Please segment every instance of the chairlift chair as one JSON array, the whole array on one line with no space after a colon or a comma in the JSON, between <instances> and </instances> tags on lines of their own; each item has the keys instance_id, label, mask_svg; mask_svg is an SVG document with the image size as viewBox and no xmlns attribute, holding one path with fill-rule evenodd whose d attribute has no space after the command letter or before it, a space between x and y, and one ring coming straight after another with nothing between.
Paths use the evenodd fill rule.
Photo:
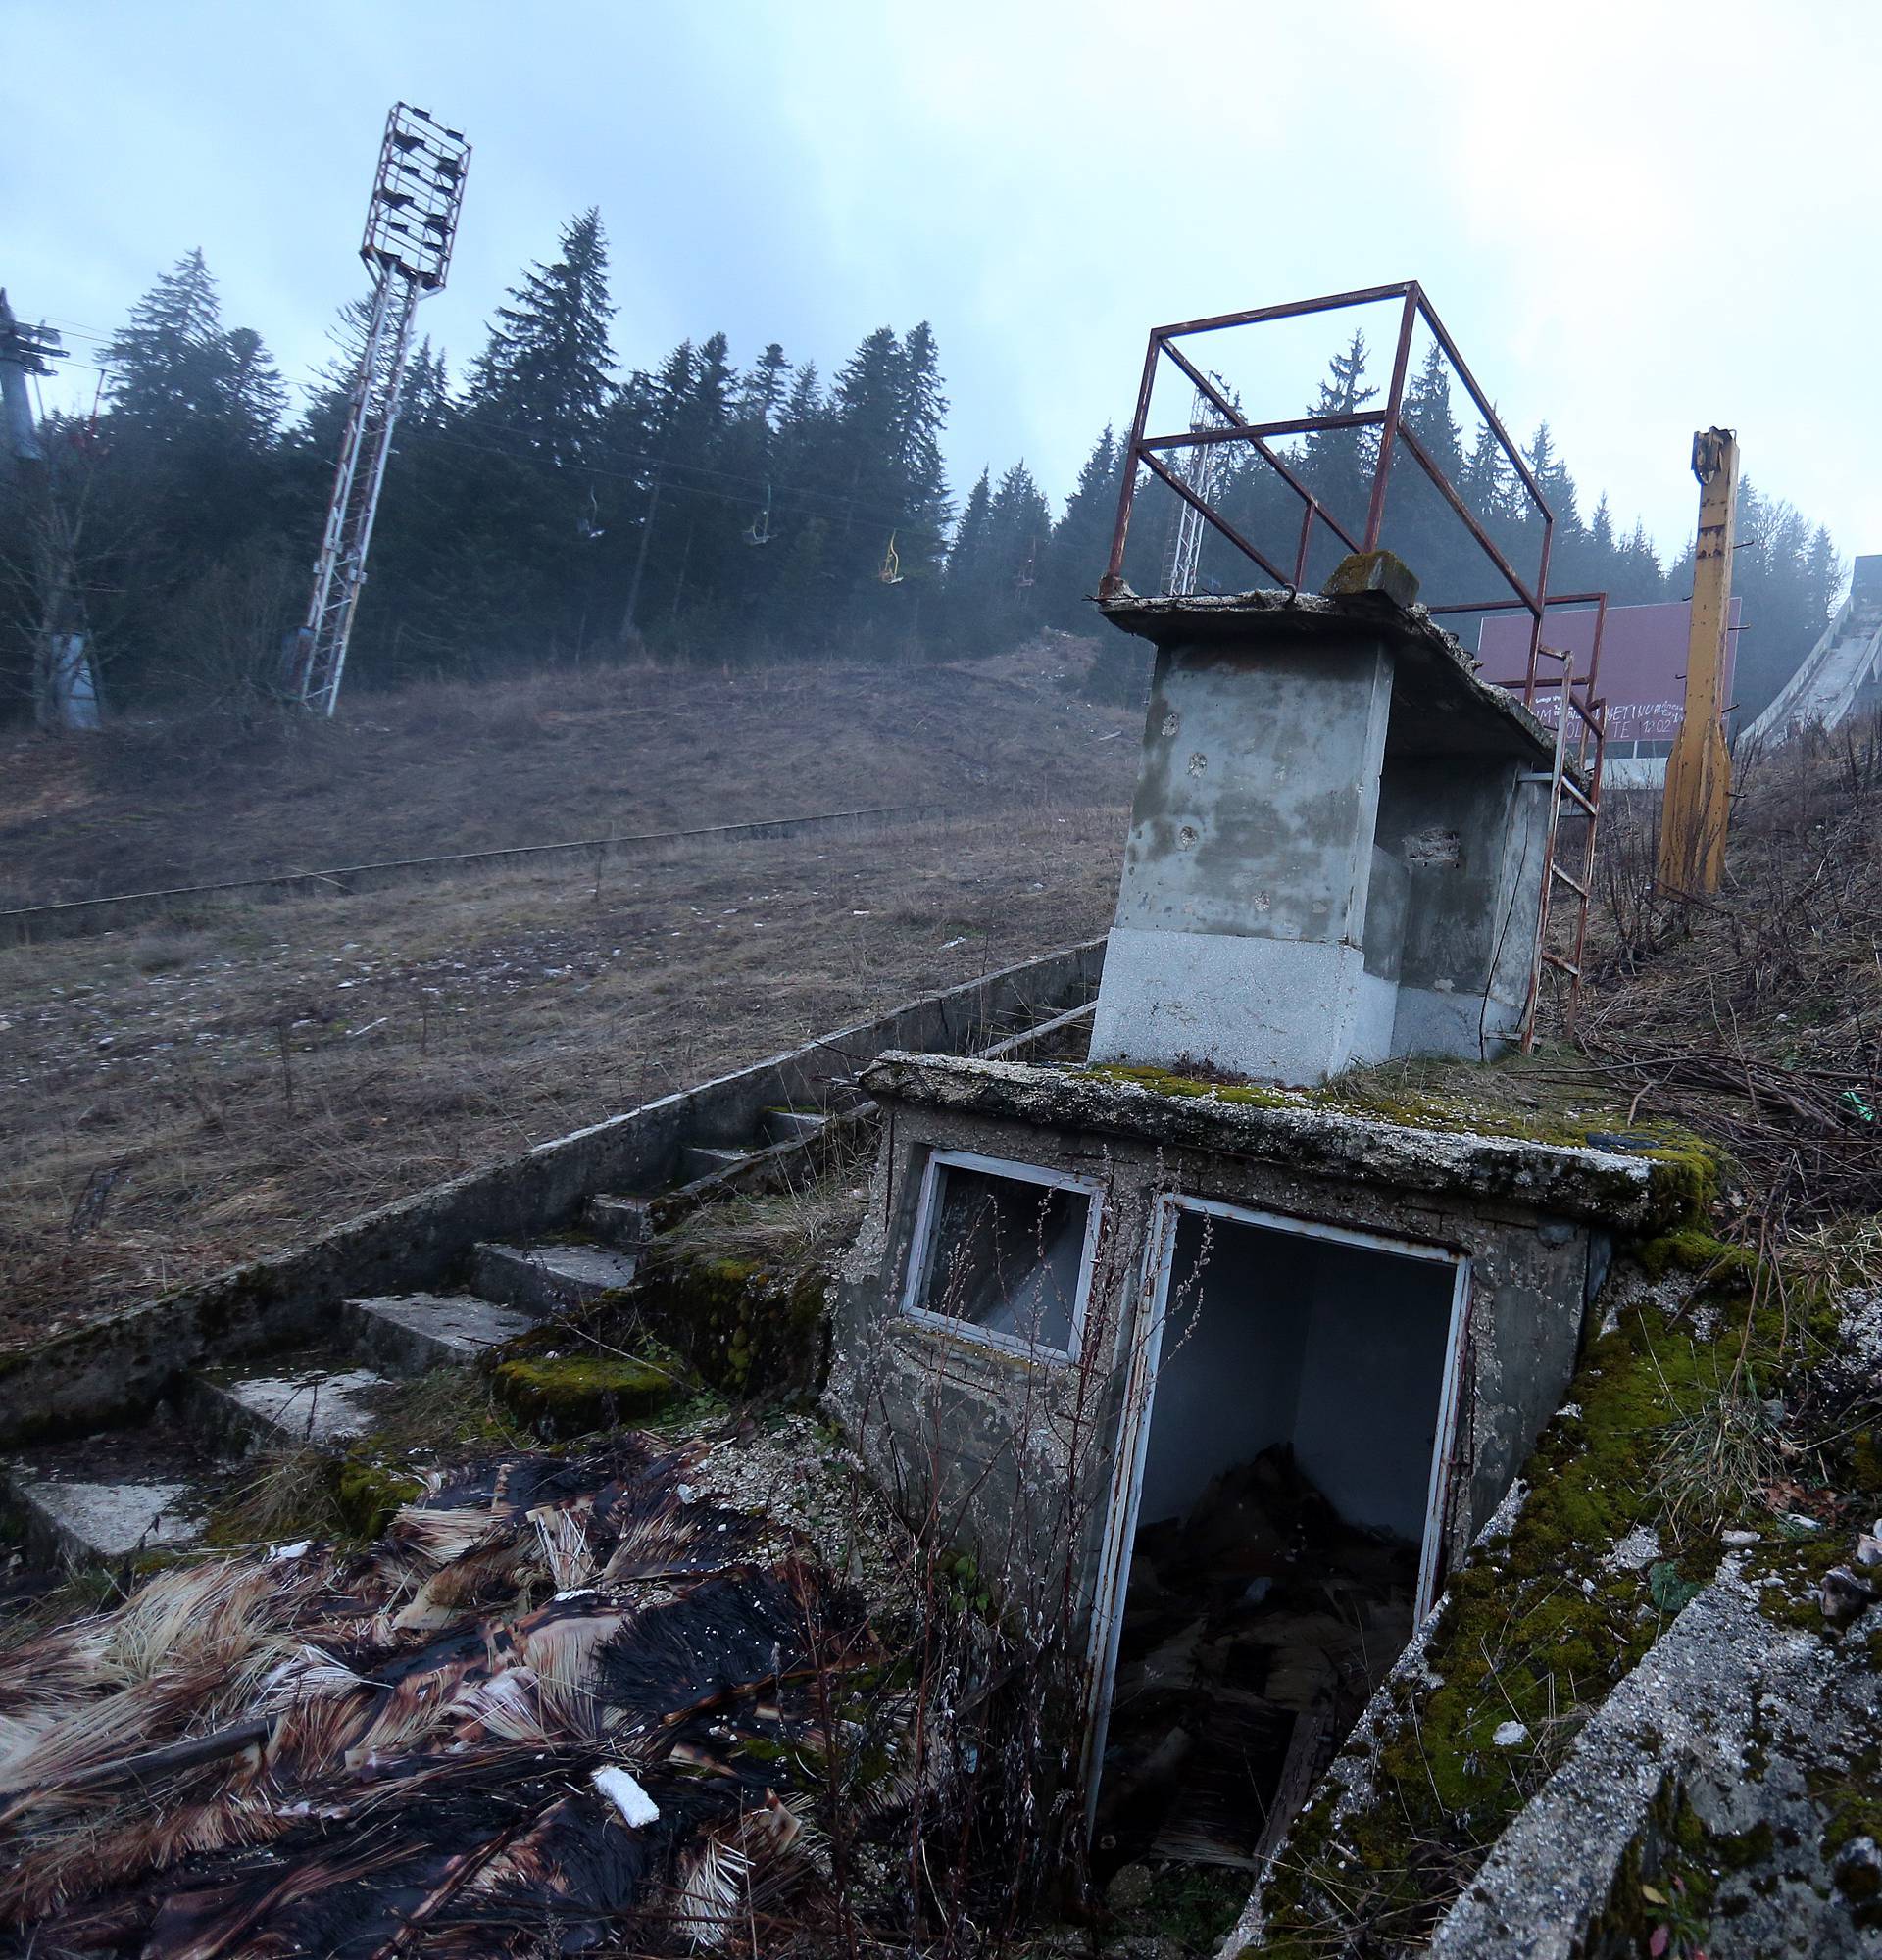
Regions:
<instances>
[{"instance_id":1,"label":"chairlift chair","mask_svg":"<svg viewBox=\"0 0 1882 1960\"><path fill-rule=\"evenodd\" d=\"M743 534L746 542L755 547L768 545L770 541L771 485L768 480L766 486L765 503L762 511Z\"/></svg>"},{"instance_id":2,"label":"chairlift chair","mask_svg":"<svg viewBox=\"0 0 1882 1960\"><path fill-rule=\"evenodd\" d=\"M896 548L896 532L892 531L880 569L877 574L879 580L886 585L894 585L905 581L900 569L898 554Z\"/></svg>"}]
</instances>

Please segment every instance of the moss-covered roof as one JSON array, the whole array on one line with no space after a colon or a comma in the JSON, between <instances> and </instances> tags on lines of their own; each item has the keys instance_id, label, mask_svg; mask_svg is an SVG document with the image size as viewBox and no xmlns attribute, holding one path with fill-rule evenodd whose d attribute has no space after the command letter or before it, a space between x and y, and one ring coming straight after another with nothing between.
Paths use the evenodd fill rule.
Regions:
<instances>
[{"instance_id":1,"label":"moss-covered roof","mask_svg":"<svg viewBox=\"0 0 1882 1960\"><path fill-rule=\"evenodd\" d=\"M1252 1085L1220 1085L1155 1070L1066 1069L889 1051L864 1074L863 1085L877 1100L933 1106L1055 1129L1129 1137L1165 1147L1217 1152L1280 1163L1307 1174L1399 1190L1457 1193L1518 1202L1542 1212L1593 1221L1630 1232L1648 1230L1691 1214L1713 1172L1691 1152L1659 1147L1637 1153L1435 1124L1423 1108L1412 1123L1333 1107L1294 1093Z\"/></svg>"}]
</instances>

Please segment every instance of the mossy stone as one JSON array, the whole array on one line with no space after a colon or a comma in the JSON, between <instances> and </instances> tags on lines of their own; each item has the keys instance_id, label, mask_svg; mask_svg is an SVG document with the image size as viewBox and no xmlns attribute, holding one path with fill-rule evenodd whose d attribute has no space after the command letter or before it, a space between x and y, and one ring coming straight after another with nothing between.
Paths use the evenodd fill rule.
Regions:
<instances>
[{"instance_id":1,"label":"mossy stone","mask_svg":"<svg viewBox=\"0 0 1882 1960\"><path fill-rule=\"evenodd\" d=\"M516 1356L496 1364L492 1378L496 1396L518 1421L548 1440L563 1439L620 1424L647 1420L665 1411L677 1397L695 1393L698 1385L678 1368L629 1356L583 1354Z\"/></svg>"},{"instance_id":2,"label":"mossy stone","mask_svg":"<svg viewBox=\"0 0 1882 1960\"><path fill-rule=\"evenodd\" d=\"M421 1496L423 1487L419 1479L377 1463L354 1459L340 1465L334 1492L336 1506L348 1531L364 1542L381 1537L397 1508Z\"/></svg>"},{"instance_id":3,"label":"mossy stone","mask_svg":"<svg viewBox=\"0 0 1882 1960\"><path fill-rule=\"evenodd\" d=\"M819 1385L826 1353L824 1286L821 1275L775 1274L759 1262L738 1257L668 1257L649 1270L635 1292L635 1305L661 1337L675 1346L710 1388L734 1398L814 1394Z\"/></svg>"},{"instance_id":4,"label":"mossy stone","mask_svg":"<svg viewBox=\"0 0 1882 1960\"><path fill-rule=\"evenodd\" d=\"M1675 1269L1701 1276L1712 1290L1754 1286L1761 1274L1761 1261L1751 1250L1716 1239L1690 1223L1631 1247L1631 1253L1651 1281L1657 1281Z\"/></svg>"}]
</instances>

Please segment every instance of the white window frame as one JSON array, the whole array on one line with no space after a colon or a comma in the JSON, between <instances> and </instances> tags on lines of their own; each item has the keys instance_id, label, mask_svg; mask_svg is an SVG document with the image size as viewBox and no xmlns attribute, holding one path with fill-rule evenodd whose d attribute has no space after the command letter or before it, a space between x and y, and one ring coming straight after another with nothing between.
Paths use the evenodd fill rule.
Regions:
<instances>
[{"instance_id":1,"label":"white window frame","mask_svg":"<svg viewBox=\"0 0 1882 1960\"><path fill-rule=\"evenodd\" d=\"M965 1151L934 1151L928 1156L917 1200L902 1299L904 1318L1019 1358L1061 1365L1074 1364L1079 1357L1097 1249L1103 1224L1104 1187L1096 1179ZM1047 1188L1078 1192L1088 1199L1087 1221L1072 1303L1067 1347L1062 1349L1033 1343L950 1315L937 1313L919 1303L933 1250L932 1236L937 1223L936 1199L941 1174L952 1166Z\"/></svg>"}]
</instances>

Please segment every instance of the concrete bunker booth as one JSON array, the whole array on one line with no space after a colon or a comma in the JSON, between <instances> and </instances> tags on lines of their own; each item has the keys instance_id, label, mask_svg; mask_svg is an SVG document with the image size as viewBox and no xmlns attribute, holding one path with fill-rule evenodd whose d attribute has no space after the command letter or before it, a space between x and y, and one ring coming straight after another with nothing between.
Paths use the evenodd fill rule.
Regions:
<instances>
[{"instance_id":1,"label":"concrete bunker booth","mask_svg":"<svg viewBox=\"0 0 1882 1960\"><path fill-rule=\"evenodd\" d=\"M1087 1754L1101 1849L1248 1863L1321 1768L1506 1491L1569 1380L1611 1233L1646 1217L1650 1167L1636 1156L1388 1121L1312 1089L1350 1067L1401 1055L1491 1056L1519 1036L1535 955L1553 737L1420 612L1363 591L1330 599L1267 593L1113 602L1108 615L1158 646L1137 792L1087 1061L1057 1066L890 1054L864 1076L886 1118L871 1206L844 1278L828 1399L871 1469L932 1532L966 1546L1011 1607L1063 1621L1088 1664Z\"/></svg>"}]
</instances>

